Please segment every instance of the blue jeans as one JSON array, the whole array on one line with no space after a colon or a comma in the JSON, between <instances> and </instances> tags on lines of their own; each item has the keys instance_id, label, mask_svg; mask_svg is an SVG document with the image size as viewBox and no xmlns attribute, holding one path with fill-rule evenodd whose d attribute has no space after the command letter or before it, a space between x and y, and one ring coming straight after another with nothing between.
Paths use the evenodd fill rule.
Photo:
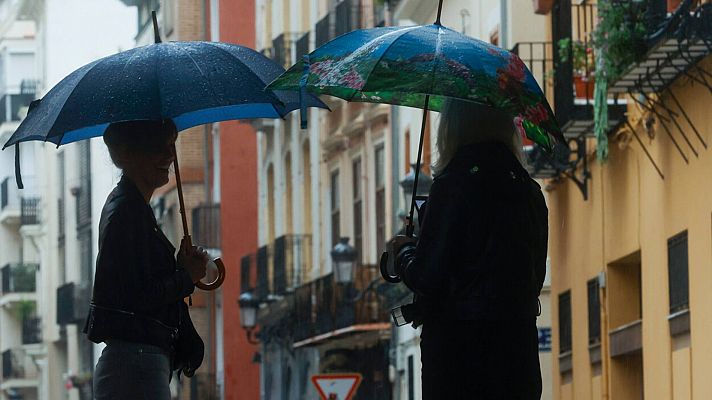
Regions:
<instances>
[{"instance_id":1,"label":"blue jeans","mask_svg":"<svg viewBox=\"0 0 712 400\"><path fill-rule=\"evenodd\" d=\"M96 400L142 399L161 400L170 400L169 380L171 375L170 364L170 355L162 348L155 346L118 340L107 340L107 345L98 361L93 381L93 392Z\"/></svg>"}]
</instances>

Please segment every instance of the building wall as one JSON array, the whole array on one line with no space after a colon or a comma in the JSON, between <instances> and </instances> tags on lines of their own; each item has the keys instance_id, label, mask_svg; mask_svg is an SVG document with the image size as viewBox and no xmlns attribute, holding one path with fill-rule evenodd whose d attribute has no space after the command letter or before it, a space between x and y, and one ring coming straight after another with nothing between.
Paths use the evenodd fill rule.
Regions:
<instances>
[{"instance_id":1,"label":"building wall","mask_svg":"<svg viewBox=\"0 0 712 400\"><path fill-rule=\"evenodd\" d=\"M257 217L258 213L257 196L257 146L255 133L250 125L240 122L220 122L220 178L223 258L226 265L232 266L232 275L227 278L223 286L224 358L225 399L259 399L259 365L252 362L256 347L248 343L245 333L239 323L239 311L236 301L240 294L240 279L238 269L241 257L257 248ZM219 33L221 41L243 45L251 48L255 47L255 2L245 1L221 0L219 4Z\"/></svg>"},{"instance_id":2,"label":"building wall","mask_svg":"<svg viewBox=\"0 0 712 400\"><path fill-rule=\"evenodd\" d=\"M572 295L573 358L573 380L569 383L562 382L558 370L558 359L554 360L555 399L594 399L606 391L605 380L609 381L611 396L621 392L618 384L630 370L612 365L609 376L593 379L588 357L587 326L586 280L605 270L612 281L612 264L633 253L640 252L642 296L642 355L644 395L645 399L675 399L706 398L712 395L712 382L704 377L712 362L711 324L707 311L712 305L712 274L708 267L712 262L711 242L712 187L706 183L712 166L712 154L702 146L688 127L683 127L700 156L695 158L688 147L683 149L690 159L689 164L685 163L658 122L654 124L649 136L639 120L640 112L635 106L629 106L629 119L665 176L661 179L637 142L625 133L610 142L610 160L605 164L591 163L592 178L589 184L589 200L584 203L579 192L568 179L550 191L551 226L552 298L570 288ZM689 339L671 339L668 326L669 302L668 293L667 240L683 230L688 230L689 268L689 306L691 318ZM671 88L706 142L712 139L709 117L709 91L701 86L678 80ZM554 350L558 349L558 305L554 300ZM712 67L712 59L708 57L699 66L709 71ZM613 314L611 299L613 287L609 287L608 308ZM608 329L615 328L616 321L610 321Z\"/></svg>"}]
</instances>

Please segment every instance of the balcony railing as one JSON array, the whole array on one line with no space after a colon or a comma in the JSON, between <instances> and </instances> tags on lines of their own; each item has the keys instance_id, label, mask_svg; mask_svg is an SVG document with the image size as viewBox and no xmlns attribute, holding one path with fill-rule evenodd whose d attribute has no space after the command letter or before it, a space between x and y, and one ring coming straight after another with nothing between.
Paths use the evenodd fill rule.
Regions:
<instances>
[{"instance_id":1,"label":"balcony railing","mask_svg":"<svg viewBox=\"0 0 712 400\"><path fill-rule=\"evenodd\" d=\"M276 239L273 246L273 284L274 294L281 295L291 292L305 280L310 269L311 259L311 235L285 235Z\"/></svg>"},{"instance_id":2,"label":"balcony railing","mask_svg":"<svg viewBox=\"0 0 712 400\"><path fill-rule=\"evenodd\" d=\"M271 259L271 246L264 245L258 249L256 255L256 283L255 294L258 300L265 302L272 293L272 289L270 284L272 276Z\"/></svg>"},{"instance_id":3,"label":"balcony railing","mask_svg":"<svg viewBox=\"0 0 712 400\"><path fill-rule=\"evenodd\" d=\"M357 29L361 28L362 24L361 17L361 7L362 5L360 0L344 0L336 5L335 14L336 21L335 26L335 37L339 36Z\"/></svg>"},{"instance_id":4,"label":"balcony railing","mask_svg":"<svg viewBox=\"0 0 712 400\"><path fill-rule=\"evenodd\" d=\"M60 286L57 290L57 307L56 316L58 325L76 324L83 322L87 315L89 309L90 297L91 296L90 289L88 284L77 284L71 282Z\"/></svg>"},{"instance_id":5,"label":"balcony railing","mask_svg":"<svg viewBox=\"0 0 712 400\"><path fill-rule=\"evenodd\" d=\"M331 13L327 13L323 18L316 23L315 28L315 46L318 48L332 39L333 39L333 33L332 33L330 20L331 18Z\"/></svg>"},{"instance_id":6,"label":"balcony railing","mask_svg":"<svg viewBox=\"0 0 712 400\"><path fill-rule=\"evenodd\" d=\"M273 48L273 52L272 57L275 62L284 68L288 68L291 64L291 38L289 33L283 33L278 36L272 41Z\"/></svg>"},{"instance_id":7,"label":"balcony railing","mask_svg":"<svg viewBox=\"0 0 712 400\"><path fill-rule=\"evenodd\" d=\"M378 271L375 266L357 266L355 282L351 285L339 285L334 283L332 274L327 275L299 287L295 291L295 309L296 325L294 331L294 338L296 342L344 328L357 325L384 322L388 322L388 314L385 306L374 291L370 291L356 301L352 301L356 296L357 292L365 290L371 282L379 277Z\"/></svg>"},{"instance_id":8,"label":"balcony railing","mask_svg":"<svg viewBox=\"0 0 712 400\"><path fill-rule=\"evenodd\" d=\"M193 243L211 249L217 249L221 248L221 223L220 204L205 204L197 207L192 210L192 229Z\"/></svg>"},{"instance_id":9,"label":"balcony railing","mask_svg":"<svg viewBox=\"0 0 712 400\"><path fill-rule=\"evenodd\" d=\"M0 185L0 211L1 211L9 207L18 207L18 198L16 186L11 183L9 176L2 181Z\"/></svg>"},{"instance_id":10,"label":"balcony railing","mask_svg":"<svg viewBox=\"0 0 712 400\"><path fill-rule=\"evenodd\" d=\"M307 32L297 39L295 44L296 52L296 58L295 62L301 61L303 56L309 53L309 44L310 32Z\"/></svg>"},{"instance_id":11,"label":"balcony railing","mask_svg":"<svg viewBox=\"0 0 712 400\"><path fill-rule=\"evenodd\" d=\"M39 268L39 264L23 263L15 263L11 264L7 264L1 268L2 282L2 294L17 293L31 293L36 291L36 272Z\"/></svg>"},{"instance_id":12,"label":"balcony railing","mask_svg":"<svg viewBox=\"0 0 712 400\"><path fill-rule=\"evenodd\" d=\"M38 379L38 370L30 355L22 349L9 349L2 352L2 372L3 380L20 379Z\"/></svg>"},{"instance_id":13,"label":"balcony railing","mask_svg":"<svg viewBox=\"0 0 712 400\"><path fill-rule=\"evenodd\" d=\"M40 205L40 198L35 197L31 197L27 198L23 197L21 200L21 225L34 225L39 223Z\"/></svg>"},{"instance_id":14,"label":"balcony railing","mask_svg":"<svg viewBox=\"0 0 712 400\"><path fill-rule=\"evenodd\" d=\"M41 319L38 317L25 317L22 322L22 344L34 344L42 342L41 329Z\"/></svg>"}]
</instances>

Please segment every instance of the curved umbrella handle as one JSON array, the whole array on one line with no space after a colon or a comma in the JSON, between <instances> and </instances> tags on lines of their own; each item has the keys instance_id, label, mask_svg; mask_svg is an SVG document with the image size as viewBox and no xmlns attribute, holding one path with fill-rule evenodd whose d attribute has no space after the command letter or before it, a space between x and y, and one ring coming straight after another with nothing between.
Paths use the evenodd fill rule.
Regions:
<instances>
[{"instance_id":1,"label":"curved umbrella handle","mask_svg":"<svg viewBox=\"0 0 712 400\"><path fill-rule=\"evenodd\" d=\"M401 282L401 277L397 275L391 275L388 270L388 262L389 262L388 258L389 256L387 252L383 252L380 261L379 266L381 275L386 282L393 283L397 283Z\"/></svg>"},{"instance_id":2,"label":"curved umbrella handle","mask_svg":"<svg viewBox=\"0 0 712 400\"><path fill-rule=\"evenodd\" d=\"M210 291L215 290L221 286L224 281L225 277L225 268L224 264L220 258L216 258L212 261L214 262L218 270L218 275L216 279L212 282L207 284L199 281L194 285L199 288L203 290Z\"/></svg>"}]
</instances>

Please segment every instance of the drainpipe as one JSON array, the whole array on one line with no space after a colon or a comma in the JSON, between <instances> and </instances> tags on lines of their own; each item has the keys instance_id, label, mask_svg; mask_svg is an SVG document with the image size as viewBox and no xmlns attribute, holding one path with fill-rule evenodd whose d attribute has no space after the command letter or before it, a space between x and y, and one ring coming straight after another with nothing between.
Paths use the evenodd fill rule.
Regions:
<instances>
[{"instance_id":1,"label":"drainpipe","mask_svg":"<svg viewBox=\"0 0 712 400\"><path fill-rule=\"evenodd\" d=\"M508 31L509 23L508 0L500 0L500 23L499 38L500 42L499 45L501 48L508 49L509 47L509 38Z\"/></svg>"}]
</instances>

